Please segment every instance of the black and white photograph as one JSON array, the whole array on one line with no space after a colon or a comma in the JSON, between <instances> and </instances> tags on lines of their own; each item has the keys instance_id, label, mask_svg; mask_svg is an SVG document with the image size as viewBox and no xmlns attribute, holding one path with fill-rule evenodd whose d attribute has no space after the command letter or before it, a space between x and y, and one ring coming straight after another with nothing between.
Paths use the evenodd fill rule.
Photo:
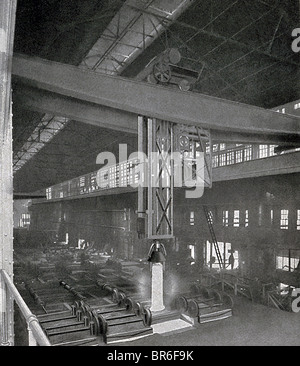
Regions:
<instances>
[{"instance_id":1,"label":"black and white photograph","mask_svg":"<svg viewBox=\"0 0 300 366\"><path fill-rule=\"evenodd\" d=\"M300 346L300 4L299 0L0 0L0 345L33 350L37 347L98 347L94 353L85 352L86 362L109 361L137 364L172 361L201 362L204 346Z\"/></svg>"}]
</instances>

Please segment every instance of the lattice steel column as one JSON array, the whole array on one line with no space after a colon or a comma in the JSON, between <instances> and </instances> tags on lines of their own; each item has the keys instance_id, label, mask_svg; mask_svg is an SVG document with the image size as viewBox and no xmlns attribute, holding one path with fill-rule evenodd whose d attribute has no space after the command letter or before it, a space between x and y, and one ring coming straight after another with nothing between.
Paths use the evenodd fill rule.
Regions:
<instances>
[{"instance_id":1,"label":"lattice steel column","mask_svg":"<svg viewBox=\"0 0 300 366\"><path fill-rule=\"evenodd\" d=\"M10 277L13 278L13 191L12 168L12 125L11 94L11 70L16 7L16 0L2 0L0 3L0 183L0 213L1 217L0 224L0 269L5 270ZM7 290L5 283L0 274L0 345L13 345L14 341L13 326L13 301Z\"/></svg>"},{"instance_id":2,"label":"lattice steel column","mask_svg":"<svg viewBox=\"0 0 300 366\"><path fill-rule=\"evenodd\" d=\"M173 188L174 184L173 163L171 157L173 153L173 124L169 122L155 119L148 119L148 197L147 201L148 209L148 239L162 239L173 238Z\"/></svg>"}]
</instances>

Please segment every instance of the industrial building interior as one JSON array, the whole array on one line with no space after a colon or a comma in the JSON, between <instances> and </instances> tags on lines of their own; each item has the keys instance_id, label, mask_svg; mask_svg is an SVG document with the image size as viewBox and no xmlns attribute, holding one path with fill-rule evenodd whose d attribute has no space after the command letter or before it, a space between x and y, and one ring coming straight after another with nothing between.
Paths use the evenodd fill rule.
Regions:
<instances>
[{"instance_id":1,"label":"industrial building interior","mask_svg":"<svg viewBox=\"0 0 300 366\"><path fill-rule=\"evenodd\" d=\"M39 0L13 0L0 3L0 34L10 34L8 41L0 43L0 59L7 68L1 68L1 79L6 88L1 117L1 170L0 281L1 295L0 344L15 346L256 346L300 346L300 192L300 62L295 29L299 28L299 1L257 0Z\"/></svg>"}]
</instances>

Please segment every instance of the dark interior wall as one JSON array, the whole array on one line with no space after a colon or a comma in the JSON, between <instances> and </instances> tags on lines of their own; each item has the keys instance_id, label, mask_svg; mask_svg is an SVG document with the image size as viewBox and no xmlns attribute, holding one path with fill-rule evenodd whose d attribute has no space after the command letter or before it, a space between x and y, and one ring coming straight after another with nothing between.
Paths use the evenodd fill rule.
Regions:
<instances>
[{"instance_id":1,"label":"dark interior wall","mask_svg":"<svg viewBox=\"0 0 300 366\"><path fill-rule=\"evenodd\" d=\"M300 256L300 230L297 230L297 212L300 208L299 174L283 175L213 183L213 188L204 190L204 195L200 198L192 200L185 199L183 190L177 192L175 204L175 234L181 243L195 243L199 248L198 252L202 251L206 241L211 240L202 205L206 205L213 215L213 224L217 241L231 243L233 249L238 251L240 268L246 276L265 278L275 277L282 281L294 280L291 273L276 271L276 256L283 249L295 249ZM287 230L280 229L280 215L282 209L289 210L289 225ZM239 210L240 216L239 227L233 227L233 216L234 210ZM223 226L223 214L224 210L228 211L228 226ZM190 225L190 211L194 211L194 225ZM245 214L248 210L248 226L245 227ZM273 213L273 218L271 218L271 209Z\"/></svg>"},{"instance_id":2,"label":"dark interior wall","mask_svg":"<svg viewBox=\"0 0 300 366\"><path fill-rule=\"evenodd\" d=\"M22 219L22 215L25 214L29 213L28 207L31 203L31 200L27 199L14 199L13 212L13 225L14 229L20 227L20 222Z\"/></svg>"},{"instance_id":3,"label":"dark interior wall","mask_svg":"<svg viewBox=\"0 0 300 366\"><path fill-rule=\"evenodd\" d=\"M245 275L253 277L273 276L275 272L275 256L279 249L286 248L300 249L300 230L296 230L296 213L300 208L300 194L298 189L299 174L285 175L213 183L212 189L206 188L202 197L195 199L185 199L185 189L175 189L174 196L174 232L176 239L165 244L170 255L169 258L188 255L188 245L195 245L197 262L203 263L203 249L206 241L211 239L202 206L206 205L213 212L214 229L218 241L231 243L233 249L238 250L240 263L243 263L243 270ZM147 254L150 244L147 240L139 239L137 233L137 193L126 193L122 194L73 200L67 200L53 203L33 204L30 209L32 219L31 230L56 230L63 238L68 231L70 243L76 246L78 239L84 239L95 245L104 251L113 251L116 256L123 258L145 258ZM289 230L280 229L280 209L289 209ZM233 227L233 210L240 210L240 227ZM224 227L222 217L224 210L228 210L229 216L228 226ZM249 226L245 227L245 213L248 209ZM190 211L194 212L194 225L190 225ZM273 222L270 214L273 209Z\"/></svg>"},{"instance_id":4,"label":"dark interior wall","mask_svg":"<svg viewBox=\"0 0 300 366\"><path fill-rule=\"evenodd\" d=\"M32 217L30 229L32 232L37 231L42 231L52 236L52 238L57 237L58 241L64 241L68 232L69 244L76 247L80 238L93 245L103 252L108 252L122 258L141 258L145 257L147 248L143 240L138 239L136 224L136 219L137 195L134 193L124 194L62 201L58 202L40 203L35 202L30 208L31 216Z\"/></svg>"}]
</instances>

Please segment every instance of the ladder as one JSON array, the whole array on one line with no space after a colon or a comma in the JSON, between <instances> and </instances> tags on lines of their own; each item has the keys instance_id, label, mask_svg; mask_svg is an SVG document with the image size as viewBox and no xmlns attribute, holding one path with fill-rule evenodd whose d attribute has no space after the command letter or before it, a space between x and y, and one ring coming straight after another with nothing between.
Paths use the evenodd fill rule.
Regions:
<instances>
[{"instance_id":1,"label":"ladder","mask_svg":"<svg viewBox=\"0 0 300 366\"><path fill-rule=\"evenodd\" d=\"M208 210L206 206L203 206L204 211L209 230L212 238L212 240L215 250L220 268L220 269L225 268L225 264L222 258L222 256L220 252L219 247L215 233L213 226L212 215L211 211Z\"/></svg>"}]
</instances>

